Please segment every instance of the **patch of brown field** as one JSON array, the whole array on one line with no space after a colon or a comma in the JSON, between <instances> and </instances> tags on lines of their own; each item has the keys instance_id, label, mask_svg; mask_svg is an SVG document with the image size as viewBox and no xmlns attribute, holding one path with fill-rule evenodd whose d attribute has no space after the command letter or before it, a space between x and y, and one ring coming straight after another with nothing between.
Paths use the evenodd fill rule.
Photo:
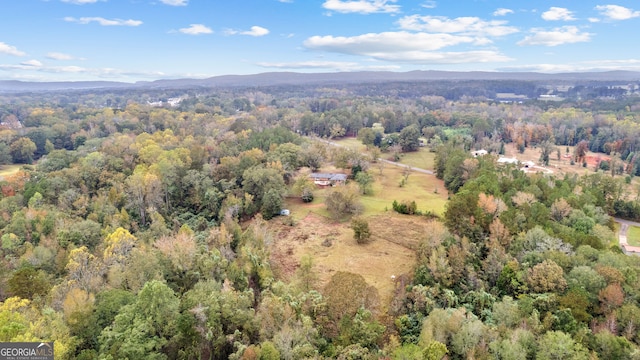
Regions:
<instances>
[{"instance_id":1,"label":"patch of brown field","mask_svg":"<svg viewBox=\"0 0 640 360\"><path fill-rule=\"evenodd\" d=\"M276 218L270 222L275 234L271 250L272 267L276 275L285 281L293 280L301 258L307 254L312 256L315 270L319 280L318 288L322 288L336 271L346 271L362 275L369 284L377 288L383 304L388 304L393 294L394 284L391 276L411 275L415 264L415 250L422 235L424 226L430 220L420 217L413 217L396 214L384 214L367 217L373 235L371 242L365 245L358 245L354 239L348 222L340 223L334 222L311 211L293 226L284 225L282 221Z\"/></svg>"},{"instance_id":2,"label":"patch of brown field","mask_svg":"<svg viewBox=\"0 0 640 360\"><path fill-rule=\"evenodd\" d=\"M552 170L559 178L567 174L575 174L582 175L594 172L597 159L602 160L606 160L610 158L605 154L589 152L586 154L587 168L583 167L581 163L576 163L571 166L571 161L574 151L574 147L569 147L569 153L566 152L566 146L558 146L561 152L560 161L555 151L550 154L550 159L548 169ZM527 147L522 155L513 143L505 145L505 156L516 158L521 161L531 161L539 165L540 163L540 148Z\"/></svg>"}]
</instances>

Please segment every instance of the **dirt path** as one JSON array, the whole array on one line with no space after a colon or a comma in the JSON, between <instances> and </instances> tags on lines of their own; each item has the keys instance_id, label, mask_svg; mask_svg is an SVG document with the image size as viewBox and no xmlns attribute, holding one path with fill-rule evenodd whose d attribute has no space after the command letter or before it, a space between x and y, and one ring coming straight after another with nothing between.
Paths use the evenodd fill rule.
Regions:
<instances>
[{"instance_id":1,"label":"dirt path","mask_svg":"<svg viewBox=\"0 0 640 360\"><path fill-rule=\"evenodd\" d=\"M620 246L627 245L628 245L627 235L629 227L630 226L636 226L640 227L640 223L622 219L618 218L614 218L614 222L615 221L621 225L620 227L619 234L619 242Z\"/></svg>"}]
</instances>

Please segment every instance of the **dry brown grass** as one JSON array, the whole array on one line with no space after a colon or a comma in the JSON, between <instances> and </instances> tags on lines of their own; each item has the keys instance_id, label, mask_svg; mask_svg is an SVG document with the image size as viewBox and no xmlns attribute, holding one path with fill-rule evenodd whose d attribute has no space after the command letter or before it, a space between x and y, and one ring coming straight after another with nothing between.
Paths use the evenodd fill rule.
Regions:
<instances>
[{"instance_id":1,"label":"dry brown grass","mask_svg":"<svg viewBox=\"0 0 640 360\"><path fill-rule=\"evenodd\" d=\"M278 276L288 281L293 278L303 256L312 255L315 271L319 279L319 287L324 286L336 271L346 271L362 275L368 283L378 289L383 304L388 304L392 297L394 286L392 275L399 276L403 274L411 275L415 262L415 252L427 224L430 220L423 217L410 216L388 213L366 217L372 232L372 241L364 245L357 244L348 223L334 222L313 212L308 212L305 216L298 220L294 226L284 225L281 218L272 220L270 224L276 235L271 248L273 269Z\"/></svg>"},{"instance_id":2,"label":"dry brown grass","mask_svg":"<svg viewBox=\"0 0 640 360\"><path fill-rule=\"evenodd\" d=\"M25 166L21 164L13 164L11 165L4 165L0 166L0 180L2 180L6 177L14 174L19 171L22 166Z\"/></svg>"},{"instance_id":3,"label":"dry brown grass","mask_svg":"<svg viewBox=\"0 0 640 360\"><path fill-rule=\"evenodd\" d=\"M600 158L605 160L609 157L605 154L601 154L590 152L587 153L588 160L588 165L586 168L578 163L571 165L571 157L566 157L566 146L558 146L561 153L561 158L558 160L556 151L551 154L548 168L561 177L565 174L575 174L582 175L595 172L595 159ZM505 155L503 156L516 158L521 161L531 161L539 165L540 153L540 148L526 148L522 154L517 151L515 144L505 144ZM573 155L573 147L569 147L569 155Z\"/></svg>"}]
</instances>

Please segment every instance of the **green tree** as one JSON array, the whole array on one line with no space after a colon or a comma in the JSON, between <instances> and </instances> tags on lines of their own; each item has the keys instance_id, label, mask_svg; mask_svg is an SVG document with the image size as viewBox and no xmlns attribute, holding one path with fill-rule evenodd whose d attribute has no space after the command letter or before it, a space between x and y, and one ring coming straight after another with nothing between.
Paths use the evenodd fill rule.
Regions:
<instances>
[{"instance_id":1,"label":"green tree","mask_svg":"<svg viewBox=\"0 0 640 360\"><path fill-rule=\"evenodd\" d=\"M37 297L43 297L47 295L51 287L51 285L46 275L43 271L39 271L30 266L26 266L19 269L14 272L8 281L9 292L14 296L17 296L24 299L28 299L32 300Z\"/></svg>"},{"instance_id":2,"label":"green tree","mask_svg":"<svg viewBox=\"0 0 640 360\"><path fill-rule=\"evenodd\" d=\"M325 204L329 213L333 219L340 219L346 216L357 215L363 211L363 206L359 200L358 191L351 186L347 185L345 186L341 186L333 187L325 200Z\"/></svg>"},{"instance_id":3,"label":"green tree","mask_svg":"<svg viewBox=\"0 0 640 360\"><path fill-rule=\"evenodd\" d=\"M601 331L595 335L595 349L601 358L628 360L635 359L634 353L638 352L629 341L623 337L614 335L607 331Z\"/></svg>"},{"instance_id":4,"label":"green tree","mask_svg":"<svg viewBox=\"0 0 640 360\"><path fill-rule=\"evenodd\" d=\"M4 165L11 164L12 162L12 157L9 145L3 142L0 142L0 165Z\"/></svg>"},{"instance_id":5,"label":"green tree","mask_svg":"<svg viewBox=\"0 0 640 360\"><path fill-rule=\"evenodd\" d=\"M402 129L399 136L399 144L404 152L416 151L420 145L420 141L419 139L421 134L418 126L414 125L410 125Z\"/></svg>"},{"instance_id":6,"label":"green tree","mask_svg":"<svg viewBox=\"0 0 640 360\"><path fill-rule=\"evenodd\" d=\"M354 232L354 238L358 244L364 244L370 242L371 233L368 221L360 217L356 217L351 220L351 228Z\"/></svg>"},{"instance_id":7,"label":"green tree","mask_svg":"<svg viewBox=\"0 0 640 360\"><path fill-rule=\"evenodd\" d=\"M385 326L381 325L378 321L374 319L371 311L365 309L360 307L353 318L345 317L344 316L340 324L340 334L338 342L345 345L356 344L372 349L376 349L378 346L377 344L385 330Z\"/></svg>"},{"instance_id":8,"label":"green tree","mask_svg":"<svg viewBox=\"0 0 640 360\"><path fill-rule=\"evenodd\" d=\"M258 209L262 207L264 197L271 191L270 199L272 202L276 201L278 196L282 200L287 191L282 174L277 170L273 168L261 167L255 166L244 171L242 184L243 186L243 190L254 197L254 201ZM273 207L273 203L268 205Z\"/></svg>"},{"instance_id":9,"label":"green tree","mask_svg":"<svg viewBox=\"0 0 640 360\"><path fill-rule=\"evenodd\" d=\"M322 325L326 336L335 339L340 335L340 325L344 319L353 319L361 308L368 310L375 310L379 301L378 293L376 289L368 284L361 275L341 271L334 274L323 290L323 294L326 299L326 323Z\"/></svg>"},{"instance_id":10,"label":"green tree","mask_svg":"<svg viewBox=\"0 0 640 360\"><path fill-rule=\"evenodd\" d=\"M31 164L34 159L34 154L37 148L35 143L30 139L25 137L21 137L14 141L10 146L10 152L14 163L22 163Z\"/></svg>"},{"instance_id":11,"label":"green tree","mask_svg":"<svg viewBox=\"0 0 640 360\"><path fill-rule=\"evenodd\" d=\"M373 189L372 190L372 185L374 181L374 179L372 175L365 171L361 171L356 174L355 179L355 180L358 184L361 193L365 195L371 194Z\"/></svg>"},{"instance_id":12,"label":"green tree","mask_svg":"<svg viewBox=\"0 0 640 360\"><path fill-rule=\"evenodd\" d=\"M258 359L261 360L280 360L281 358L280 352L276 349L275 345L270 341L266 341L260 344L260 355Z\"/></svg>"},{"instance_id":13,"label":"green tree","mask_svg":"<svg viewBox=\"0 0 640 360\"><path fill-rule=\"evenodd\" d=\"M571 336L561 331L549 331L539 340L539 349L536 356L536 360L585 360L589 359L589 352L580 344L575 342Z\"/></svg>"},{"instance_id":14,"label":"green tree","mask_svg":"<svg viewBox=\"0 0 640 360\"><path fill-rule=\"evenodd\" d=\"M553 142L549 140L547 140L539 144L540 150L540 157L539 161L545 165L546 166L550 165L549 164L550 156L552 152L556 150L556 148Z\"/></svg>"},{"instance_id":15,"label":"green tree","mask_svg":"<svg viewBox=\"0 0 640 360\"><path fill-rule=\"evenodd\" d=\"M373 145L375 140L375 134L376 134L373 129L369 128L361 128L358 132L357 138L365 145Z\"/></svg>"},{"instance_id":16,"label":"green tree","mask_svg":"<svg viewBox=\"0 0 640 360\"><path fill-rule=\"evenodd\" d=\"M546 260L541 263L536 265L528 271L527 282L530 288L535 292L543 293L544 292L552 292L561 291L565 289L567 285L564 275L563 269L552 260Z\"/></svg>"},{"instance_id":17,"label":"green tree","mask_svg":"<svg viewBox=\"0 0 640 360\"><path fill-rule=\"evenodd\" d=\"M106 356L110 356L116 359L165 359L169 357L167 353L169 342L176 333L180 301L172 290L164 283L157 281L151 281L144 286L138 295L134 303L123 307L115 318L113 324L103 330L100 336L101 353Z\"/></svg>"},{"instance_id":18,"label":"green tree","mask_svg":"<svg viewBox=\"0 0 640 360\"><path fill-rule=\"evenodd\" d=\"M264 219L270 219L276 215L279 214L282 208L283 200L282 194L275 189L269 189L264 196L262 202L261 212Z\"/></svg>"}]
</instances>

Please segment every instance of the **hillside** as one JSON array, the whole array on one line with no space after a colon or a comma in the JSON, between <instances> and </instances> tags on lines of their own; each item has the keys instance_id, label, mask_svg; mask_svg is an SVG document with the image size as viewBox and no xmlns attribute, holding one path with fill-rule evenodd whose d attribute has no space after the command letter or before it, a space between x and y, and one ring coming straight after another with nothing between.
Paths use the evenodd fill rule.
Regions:
<instances>
[{"instance_id":1,"label":"hillside","mask_svg":"<svg viewBox=\"0 0 640 360\"><path fill-rule=\"evenodd\" d=\"M435 81L472 81L506 80L529 81L550 84L579 84L591 81L616 84L640 81L640 72L619 71L561 73L552 74L528 72L469 72L435 71L390 72L373 71L329 73L311 73L275 72L246 75L225 75L202 79L162 79L154 81L132 83L101 81L56 82L30 82L11 80L0 80L0 91L7 92L47 91L126 88L141 89L164 88L217 87L235 87L287 85L342 84L396 82Z\"/></svg>"}]
</instances>

